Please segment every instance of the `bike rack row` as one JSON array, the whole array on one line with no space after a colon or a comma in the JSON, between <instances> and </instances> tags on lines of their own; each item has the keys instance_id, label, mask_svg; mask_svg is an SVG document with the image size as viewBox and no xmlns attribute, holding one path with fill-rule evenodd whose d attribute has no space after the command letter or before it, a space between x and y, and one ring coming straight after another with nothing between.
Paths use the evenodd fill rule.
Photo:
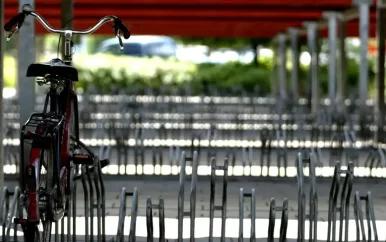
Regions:
<instances>
[{"instance_id":1,"label":"bike rack row","mask_svg":"<svg viewBox=\"0 0 386 242\"><path fill-rule=\"evenodd\" d=\"M17 241L17 225L13 223L13 217L22 213L20 209L20 205L19 201L20 201L21 192L19 187L15 187L14 191L10 191L7 187L3 187L2 196L0 202L0 223L2 227L2 241L7 242L11 242L11 229L13 229L13 241Z\"/></svg>"},{"instance_id":2,"label":"bike rack row","mask_svg":"<svg viewBox=\"0 0 386 242\"><path fill-rule=\"evenodd\" d=\"M244 170L256 166L267 171L260 176L269 176L288 177L287 171L289 167L296 167L291 158L294 154L295 148L288 147L286 138L287 134L285 130L277 131L275 139L272 139L272 132L265 130L261 136L261 148L256 148L252 146L245 146L240 148L230 147L215 147L211 145L211 141L216 141L217 134L217 130L213 125L208 131L206 137L210 144L207 147L201 146L202 135L192 135L190 150L197 150L201 163L197 164L210 166L211 161L209 157L217 157L225 152L229 158L229 163L233 167L241 165ZM116 175L125 175L129 174L128 169L129 165L134 165L135 168L142 167L150 163L153 167L167 165L171 167L179 166L179 159L178 154L183 147L173 145L168 147L166 146L153 147L145 146L145 141L143 137L143 131L137 128L134 145L128 145L125 135L121 133L117 138L115 147L103 143L98 147L94 147L94 151L99 154L99 157L113 161L112 165L116 165L119 169ZM350 160L356 167L364 167L372 170L376 168L382 168L386 166L386 158L384 149L379 147L369 147L359 148L354 145L354 135L343 131L330 142L336 145L334 148L328 148L312 147L316 153L317 162L316 163L318 167L333 167L336 161L346 162L346 166ZM5 164L15 166L17 172L18 156L18 147L14 146L5 146ZM368 158L359 164L359 153L369 151ZM271 174L271 167L277 167L278 171L277 175ZM136 169L134 169L134 175L139 175L144 174ZM279 147L272 147L273 141L279 142ZM308 148L301 147L297 150L307 150ZM325 163L327 155L330 158ZM349 144L347 147L343 143ZM206 158L202 159L204 154ZM242 161L237 164L236 161ZM376 176L371 173L370 176Z\"/></svg>"},{"instance_id":3,"label":"bike rack row","mask_svg":"<svg viewBox=\"0 0 386 242\"><path fill-rule=\"evenodd\" d=\"M353 162L349 163L346 169L342 169L341 162L336 162L334 170L334 175L331 182L328 210L328 242L348 240L348 225L350 206L353 198L355 220L358 240L366 241L374 237L374 241L378 241L373 203L370 191L364 197L357 192L352 195L353 183ZM298 241L305 241L307 233L310 241L317 242L318 214L317 178L315 174L315 169L317 162L317 155L315 150L307 150L298 153L297 162L298 207L297 211L298 227ZM105 202L104 186L100 166L96 160L95 166L79 166L79 174L74 174L74 181L81 180L84 196L84 214L87 222L84 224L86 233L84 241L106 241ZM180 167L178 201L178 242L183 241L183 220L186 215L190 217L190 242L195 240L195 231L197 178L198 152L189 155L185 152L181 152L180 159ZM249 208L251 222L250 241L256 241L256 236L267 233L268 241L273 241L276 216L276 212L281 212L280 234L279 241L286 241L288 224L289 208L288 200L284 197L282 206L277 206L276 198L272 198L269 204L269 222L267 230L255 229L256 211L256 195L258 191L254 189L247 193L242 187L239 191L239 241L243 241L244 233L244 211L246 203L246 199L250 199ZM222 166L217 165L216 158L212 156L211 163L212 171L210 181L210 192L209 215L210 223L209 241L213 241L213 222L215 215L215 211L221 211L221 233L220 240L224 242L226 238L225 229L225 222L227 218L227 211L228 157ZM19 203L21 194L17 186L13 192L4 187L0 203L0 221L2 228L2 241L18 241L16 224L14 225L12 219L17 213L21 214ZM138 188L134 187L133 192L127 192L126 188L122 188L120 199L119 218L117 234L113 241L120 242L125 241L124 231L125 217L130 215L130 232L128 238L130 242L136 242L136 222L138 214L139 194ZM165 200L160 196L158 204L154 204L149 196L146 200L146 213L147 241L154 241L153 209L157 210L159 218L160 241L166 241L165 232L165 212ZM67 200L71 206L66 213L68 229L72 224L72 233L64 228L64 220L61 220L61 230L59 233L59 226L55 226L55 241L76 241L76 229L83 225L76 225L77 205L77 199L75 195ZM187 163L191 163L192 168L190 176L190 209L185 211L184 203L185 185L187 181L186 169ZM222 171L222 199L218 206L215 200L217 175L218 170ZM127 197L132 197L130 214L127 214ZM367 224L367 230L365 230L365 223L362 208L362 201L364 201ZM95 217L97 221L96 228L96 237L92 236L96 227L93 221ZM309 223L308 233L305 225L307 219ZM13 240L10 232L14 229ZM75 181L73 185L77 190ZM336 227L339 220L339 228Z\"/></svg>"}]
</instances>

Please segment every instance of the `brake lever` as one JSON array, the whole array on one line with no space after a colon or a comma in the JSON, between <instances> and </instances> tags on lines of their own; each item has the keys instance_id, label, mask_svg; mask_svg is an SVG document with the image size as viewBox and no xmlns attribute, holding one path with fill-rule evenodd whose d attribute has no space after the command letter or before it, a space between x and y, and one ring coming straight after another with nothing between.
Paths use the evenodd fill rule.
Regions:
<instances>
[{"instance_id":1,"label":"brake lever","mask_svg":"<svg viewBox=\"0 0 386 242\"><path fill-rule=\"evenodd\" d=\"M17 25L14 30L11 31L8 36L6 40L7 42L10 41L10 40L14 33L15 33L19 30L19 26Z\"/></svg>"},{"instance_id":2,"label":"brake lever","mask_svg":"<svg viewBox=\"0 0 386 242\"><path fill-rule=\"evenodd\" d=\"M117 25L116 23L114 26L114 32L119 41L120 49L122 52L124 48L123 45L123 44L120 34L120 30L118 26Z\"/></svg>"},{"instance_id":3,"label":"brake lever","mask_svg":"<svg viewBox=\"0 0 386 242\"><path fill-rule=\"evenodd\" d=\"M123 51L124 47L123 46L122 38L121 37L119 34L119 29L117 32L117 35L116 35L119 41L121 51Z\"/></svg>"}]
</instances>

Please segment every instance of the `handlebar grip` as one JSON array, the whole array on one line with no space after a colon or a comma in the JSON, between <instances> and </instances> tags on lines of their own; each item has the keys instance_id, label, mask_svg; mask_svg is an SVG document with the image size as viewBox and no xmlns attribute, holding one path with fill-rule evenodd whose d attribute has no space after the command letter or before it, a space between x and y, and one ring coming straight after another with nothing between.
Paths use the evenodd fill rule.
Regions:
<instances>
[{"instance_id":1,"label":"handlebar grip","mask_svg":"<svg viewBox=\"0 0 386 242\"><path fill-rule=\"evenodd\" d=\"M123 23L119 18L116 18L115 20L115 24L123 34L123 36L125 39L129 39L131 35L131 34L129 30Z\"/></svg>"},{"instance_id":2,"label":"handlebar grip","mask_svg":"<svg viewBox=\"0 0 386 242\"><path fill-rule=\"evenodd\" d=\"M4 30L8 32L12 31L18 24L20 26L24 21L26 15L24 15L26 14L22 12L15 16L7 22L4 26Z\"/></svg>"},{"instance_id":3,"label":"handlebar grip","mask_svg":"<svg viewBox=\"0 0 386 242\"><path fill-rule=\"evenodd\" d=\"M131 35L131 34L128 28L122 23L121 23L119 27L121 31L122 32L125 39L129 39Z\"/></svg>"}]
</instances>

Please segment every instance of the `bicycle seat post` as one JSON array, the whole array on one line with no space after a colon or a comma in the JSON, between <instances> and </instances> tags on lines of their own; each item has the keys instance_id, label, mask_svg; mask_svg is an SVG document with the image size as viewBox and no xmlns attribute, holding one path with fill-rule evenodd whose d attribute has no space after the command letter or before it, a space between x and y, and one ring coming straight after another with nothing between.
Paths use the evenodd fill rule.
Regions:
<instances>
[{"instance_id":1,"label":"bicycle seat post","mask_svg":"<svg viewBox=\"0 0 386 242\"><path fill-rule=\"evenodd\" d=\"M72 57L71 48L72 47L71 43L72 35L72 31L70 30L66 30L64 34L64 40L65 38L64 47L64 53L63 60L65 64L70 65L71 65L72 61Z\"/></svg>"}]
</instances>

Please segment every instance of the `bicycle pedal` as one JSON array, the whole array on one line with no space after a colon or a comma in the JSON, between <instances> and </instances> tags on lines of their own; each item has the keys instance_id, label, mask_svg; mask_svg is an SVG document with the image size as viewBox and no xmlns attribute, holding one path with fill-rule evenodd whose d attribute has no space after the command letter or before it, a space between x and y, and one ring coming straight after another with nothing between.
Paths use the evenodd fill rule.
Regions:
<instances>
[{"instance_id":1,"label":"bicycle pedal","mask_svg":"<svg viewBox=\"0 0 386 242\"><path fill-rule=\"evenodd\" d=\"M107 166L107 164L108 166L110 162L109 159L102 159L104 160L100 160L101 169L102 168L103 168Z\"/></svg>"},{"instance_id":2,"label":"bicycle pedal","mask_svg":"<svg viewBox=\"0 0 386 242\"><path fill-rule=\"evenodd\" d=\"M72 160L74 163L75 164L80 165L78 164L87 165L94 165L94 158L92 156L85 154L75 154L74 156L73 154Z\"/></svg>"}]
</instances>

